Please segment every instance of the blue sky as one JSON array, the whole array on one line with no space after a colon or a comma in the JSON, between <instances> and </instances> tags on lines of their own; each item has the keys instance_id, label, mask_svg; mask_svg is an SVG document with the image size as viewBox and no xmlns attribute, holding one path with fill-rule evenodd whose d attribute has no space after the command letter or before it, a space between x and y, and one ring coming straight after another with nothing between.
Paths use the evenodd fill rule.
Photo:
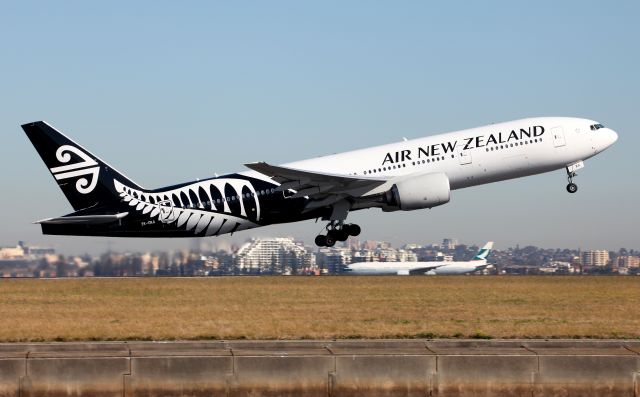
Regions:
<instances>
[{"instance_id":1,"label":"blue sky","mask_svg":"<svg viewBox=\"0 0 640 397\"><path fill-rule=\"evenodd\" d=\"M427 211L387 214L373 209L352 215L363 228L363 238L423 243L454 237L472 245L495 239L498 248L527 243L545 247L600 248L640 248L637 236L639 186L637 182L637 108L640 103L638 2L409 2L91 2L5 2L0 15L0 129L3 139L0 149L3 218L0 230L0 245L10 245L21 239L71 252L98 252L105 248L107 239L43 236L31 221L72 211L19 126L27 121L46 120L145 187L156 187L243 169L242 163L261 160L278 163L524 117L547 115L589 117L615 129L621 137L615 147L588 161L576 180L581 190L575 195L566 194L563 171L457 191L448 205ZM241 242L253 235L294 235L310 242L322 225L304 222L214 239L216 243ZM141 249L188 246L191 241L109 239L115 249Z\"/></svg>"}]
</instances>

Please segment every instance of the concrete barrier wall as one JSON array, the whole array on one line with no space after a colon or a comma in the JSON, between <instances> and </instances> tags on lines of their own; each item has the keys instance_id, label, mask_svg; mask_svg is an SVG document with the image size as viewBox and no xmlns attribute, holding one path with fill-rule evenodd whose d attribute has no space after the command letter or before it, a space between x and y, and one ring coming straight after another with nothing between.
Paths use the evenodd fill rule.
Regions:
<instances>
[{"instance_id":1,"label":"concrete barrier wall","mask_svg":"<svg viewBox=\"0 0 640 397\"><path fill-rule=\"evenodd\" d=\"M618 396L640 396L640 341L560 341L512 340L480 341L440 340L364 340L360 341L261 341L53 343L18 344L0 344L0 396L332 396L568 396L577 395Z\"/></svg>"}]
</instances>

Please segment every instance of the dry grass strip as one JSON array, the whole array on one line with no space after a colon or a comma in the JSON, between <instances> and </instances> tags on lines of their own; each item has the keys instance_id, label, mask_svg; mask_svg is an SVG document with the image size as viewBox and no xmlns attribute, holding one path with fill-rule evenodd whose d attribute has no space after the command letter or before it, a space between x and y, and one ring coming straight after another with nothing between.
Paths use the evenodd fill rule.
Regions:
<instances>
[{"instance_id":1,"label":"dry grass strip","mask_svg":"<svg viewBox=\"0 0 640 397\"><path fill-rule=\"evenodd\" d=\"M535 277L479 276L419 277L246 277L190 278L70 279L47 280L29 279L0 279L0 341L137 340L212 339L399 338L459 337L464 338L640 338L640 277Z\"/></svg>"}]
</instances>

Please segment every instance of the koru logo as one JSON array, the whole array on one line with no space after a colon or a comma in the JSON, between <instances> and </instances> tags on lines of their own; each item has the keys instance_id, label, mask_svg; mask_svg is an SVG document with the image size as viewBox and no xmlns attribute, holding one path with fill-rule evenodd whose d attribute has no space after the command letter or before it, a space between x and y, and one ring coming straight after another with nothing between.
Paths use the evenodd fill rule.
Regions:
<instances>
[{"instance_id":1,"label":"koru logo","mask_svg":"<svg viewBox=\"0 0 640 397\"><path fill-rule=\"evenodd\" d=\"M56 180L59 180L89 175L90 181L85 177L79 178L76 182L76 190L82 194L87 194L93 191L97 184L99 172L99 166L97 162L79 149L73 146L67 145L63 145L56 150L56 159L61 163L69 163L71 160L71 153L75 154L83 160L80 162L49 168Z\"/></svg>"}]
</instances>

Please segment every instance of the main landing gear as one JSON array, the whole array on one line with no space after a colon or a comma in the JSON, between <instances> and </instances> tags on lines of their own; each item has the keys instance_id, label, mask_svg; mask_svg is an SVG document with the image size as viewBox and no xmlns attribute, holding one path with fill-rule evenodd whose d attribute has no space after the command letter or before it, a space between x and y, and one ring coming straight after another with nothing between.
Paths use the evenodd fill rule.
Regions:
<instances>
[{"instance_id":1,"label":"main landing gear","mask_svg":"<svg viewBox=\"0 0 640 397\"><path fill-rule=\"evenodd\" d=\"M336 241L346 241L349 236L358 236L362 230L357 224L344 224L343 221L331 221L326 227L327 231L326 235L320 235L316 236L315 241L316 245L320 247L330 247L334 246Z\"/></svg>"}]
</instances>

